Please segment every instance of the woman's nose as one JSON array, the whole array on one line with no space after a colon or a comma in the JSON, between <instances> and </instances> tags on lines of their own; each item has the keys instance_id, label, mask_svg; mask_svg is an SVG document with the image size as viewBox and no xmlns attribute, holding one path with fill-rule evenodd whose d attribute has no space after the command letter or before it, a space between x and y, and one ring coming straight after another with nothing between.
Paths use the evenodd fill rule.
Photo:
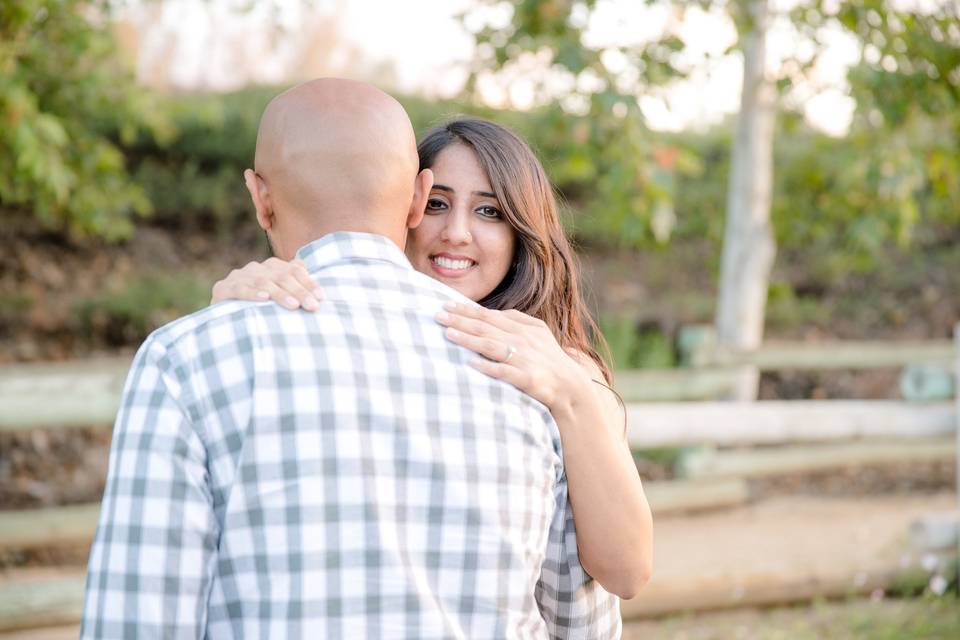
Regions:
<instances>
[{"instance_id":1,"label":"woman's nose","mask_svg":"<svg viewBox=\"0 0 960 640\"><path fill-rule=\"evenodd\" d=\"M467 216L455 214L448 217L444 232L444 237L450 244L458 245L469 244L472 240L472 235L470 231Z\"/></svg>"}]
</instances>

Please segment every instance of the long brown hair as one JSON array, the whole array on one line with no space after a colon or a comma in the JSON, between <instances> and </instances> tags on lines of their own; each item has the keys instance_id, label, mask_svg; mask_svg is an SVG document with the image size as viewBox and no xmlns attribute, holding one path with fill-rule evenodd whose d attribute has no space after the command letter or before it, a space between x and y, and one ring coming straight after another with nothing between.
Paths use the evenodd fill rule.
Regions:
<instances>
[{"instance_id":1,"label":"long brown hair","mask_svg":"<svg viewBox=\"0 0 960 640\"><path fill-rule=\"evenodd\" d=\"M428 131L419 144L420 169L430 168L441 151L455 143L465 144L473 150L495 193L506 220L513 229L518 240L512 265L503 281L479 303L487 308L503 310L515 309L542 320L556 337L561 347L585 353L599 366L607 383L612 384L611 370L605 358L601 357L597 347L606 350L606 344L595 322L588 312L579 288L579 264L559 221L556 196L541 164L529 146L517 135L503 126L478 118L457 118Z\"/></svg>"}]
</instances>

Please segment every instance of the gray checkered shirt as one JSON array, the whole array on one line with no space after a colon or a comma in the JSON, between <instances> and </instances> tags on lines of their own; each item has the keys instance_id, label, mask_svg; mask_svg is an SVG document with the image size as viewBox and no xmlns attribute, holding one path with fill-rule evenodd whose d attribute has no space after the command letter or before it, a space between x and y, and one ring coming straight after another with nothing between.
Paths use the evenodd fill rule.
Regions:
<instances>
[{"instance_id":1,"label":"gray checkered shirt","mask_svg":"<svg viewBox=\"0 0 960 640\"><path fill-rule=\"evenodd\" d=\"M433 317L445 301L464 297L412 269L402 252L385 237L337 232L305 246L299 254L325 295L319 312L288 311L272 303L231 302L213 306L161 328L148 338L134 360L117 419L100 521L89 560L82 638L149 638L614 638L620 636L619 602L586 575L579 563L557 426L544 406L507 384L482 375L465 364L473 354L448 342Z\"/></svg>"}]
</instances>

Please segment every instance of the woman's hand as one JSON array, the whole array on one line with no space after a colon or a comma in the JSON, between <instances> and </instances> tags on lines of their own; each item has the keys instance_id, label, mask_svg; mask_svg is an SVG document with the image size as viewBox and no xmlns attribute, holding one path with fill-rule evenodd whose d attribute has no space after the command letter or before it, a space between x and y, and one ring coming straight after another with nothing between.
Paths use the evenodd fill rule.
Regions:
<instances>
[{"instance_id":1,"label":"woman's hand","mask_svg":"<svg viewBox=\"0 0 960 640\"><path fill-rule=\"evenodd\" d=\"M299 260L288 262L272 257L261 263L251 262L242 268L231 271L226 278L215 283L212 292L211 304L231 299L257 301L271 300L288 309L302 308L308 311L314 311L318 308L324 292L311 279L304 263Z\"/></svg>"},{"instance_id":2,"label":"woman's hand","mask_svg":"<svg viewBox=\"0 0 960 640\"><path fill-rule=\"evenodd\" d=\"M576 394L584 390L592 392L590 378L585 369L561 347L545 323L538 319L515 310L502 311L486 309L477 305L450 303L444 305L445 311L439 313L436 318L439 323L447 327L446 335L449 340L476 352L484 357L471 360L470 365L488 375L508 382L539 401L553 411L561 408L561 402L570 402Z\"/></svg>"}]
</instances>

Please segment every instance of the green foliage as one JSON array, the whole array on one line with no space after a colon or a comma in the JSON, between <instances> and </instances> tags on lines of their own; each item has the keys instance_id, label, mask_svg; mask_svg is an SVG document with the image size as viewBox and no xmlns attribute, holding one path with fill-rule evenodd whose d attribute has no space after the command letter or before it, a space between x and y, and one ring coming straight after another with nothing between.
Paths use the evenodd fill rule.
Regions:
<instances>
[{"instance_id":1,"label":"green foliage","mask_svg":"<svg viewBox=\"0 0 960 640\"><path fill-rule=\"evenodd\" d=\"M651 448L633 449L632 452L634 456L662 464L672 470L683 456L685 450L681 447L659 447L655 448Z\"/></svg>"},{"instance_id":2,"label":"green foliage","mask_svg":"<svg viewBox=\"0 0 960 640\"><path fill-rule=\"evenodd\" d=\"M85 335L94 335L113 346L136 344L156 328L179 317L207 306L210 298L210 284L190 273L174 274L149 274L140 276L124 285L109 289L95 296L78 301L74 306L75 317L79 327Z\"/></svg>"},{"instance_id":3,"label":"green foliage","mask_svg":"<svg viewBox=\"0 0 960 640\"><path fill-rule=\"evenodd\" d=\"M796 9L794 18L808 36L817 42L828 25L839 25L858 38L862 61L848 74L857 109L853 130L846 143L853 148L846 164L838 167L838 179L834 189L834 204L861 212L855 224L856 244L876 247L889 238L906 247L919 223L955 225L960 221L960 34L960 5L950 0L941 0L912 7L890 0L871 0L855 3L827 3L818 0L811 6Z\"/></svg>"},{"instance_id":4,"label":"green foliage","mask_svg":"<svg viewBox=\"0 0 960 640\"><path fill-rule=\"evenodd\" d=\"M145 191L154 211L152 219L156 224L179 229L213 229L226 239L238 225L252 220L250 200L243 183L242 172L252 166L260 117L268 102L287 87L260 86L218 95L187 95L166 99L162 108L173 124L176 133L161 143L149 136L141 135L127 149L134 181ZM418 133L456 114L467 113L495 118L493 110L473 107L457 102L430 102L417 98L401 97ZM499 119L511 125L509 117Z\"/></svg>"},{"instance_id":5,"label":"green foliage","mask_svg":"<svg viewBox=\"0 0 960 640\"><path fill-rule=\"evenodd\" d=\"M35 301L30 295L24 292L15 291L10 293L0 293L0 329L10 326L23 321L23 317L33 306Z\"/></svg>"},{"instance_id":6,"label":"green foliage","mask_svg":"<svg viewBox=\"0 0 960 640\"><path fill-rule=\"evenodd\" d=\"M807 326L824 324L826 320L823 306L818 299L812 296L799 296L788 282L782 281L775 281L770 284L766 310L766 322L768 326L774 326L781 330L789 330Z\"/></svg>"},{"instance_id":7,"label":"green foliage","mask_svg":"<svg viewBox=\"0 0 960 640\"><path fill-rule=\"evenodd\" d=\"M671 338L658 327L639 326L635 318L627 316L601 317L600 328L608 344L615 368L620 369L653 368L669 368L676 365L676 358Z\"/></svg>"},{"instance_id":8,"label":"green foliage","mask_svg":"<svg viewBox=\"0 0 960 640\"><path fill-rule=\"evenodd\" d=\"M478 55L467 91L474 92L481 74L505 69L536 57L548 71L537 82L536 92L544 103L552 100L547 78L561 76L570 88L554 106L544 108L532 119L536 126L531 133L564 197L582 214L575 223L578 234L628 246L641 246L654 241L665 242L673 227L674 173L686 165L677 161L678 149L653 145L637 100L640 87L630 73L639 70L643 79L663 79L669 70L666 61L678 50L679 40L666 38L655 47L639 48L610 46L595 49L584 45L585 17L594 8L595 0L576 2L569 0L513 0L511 21L506 30L485 26L475 32ZM604 55L617 54L626 61L626 73L613 73L604 61ZM502 4L494 0L486 0L486 4Z\"/></svg>"},{"instance_id":9,"label":"green foliage","mask_svg":"<svg viewBox=\"0 0 960 640\"><path fill-rule=\"evenodd\" d=\"M955 184L958 174L940 175L923 166L931 162L940 166L960 162L960 154L944 148L956 144L957 137L943 133L944 120L936 128L932 119L907 131L886 131L863 127L858 121L850 135L840 140L812 130L799 123L799 116L787 113L779 117L774 154L774 184L771 214L778 246L784 255L803 255L809 266L808 274L812 279L831 280L849 273L872 270L893 244L906 249L915 235L937 235L939 229L960 223L960 194ZM729 159L730 128L723 127L701 134L667 135L669 142L700 161L696 171L676 176L676 238L709 238L718 245L722 240Z\"/></svg>"},{"instance_id":10,"label":"green foliage","mask_svg":"<svg viewBox=\"0 0 960 640\"><path fill-rule=\"evenodd\" d=\"M814 55L802 54L778 70L778 84L785 93L813 67L833 24L853 34L861 45L864 61L849 74L858 109L851 137L841 142L803 129L795 113L783 113L777 139L773 217L777 238L785 249L804 249L825 257L822 269L835 274L870 268L891 242L905 247L923 225L955 225L960 219L960 4L946 0L912 6L890 0L845 3L819 0L798 4L789 16L797 30L814 44ZM672 235L703 235L721 241L729 168L729 126L703 136L659 136L645 130L636 99L653 88L687 76L691 69L677 54L685 44L671 31L643 45L606 44L601 48L585 46L584 31L597 2L565 0L510 0L512 17L505 30L486 26L476 31L478 59L473 77L510 70L536 59L547 71L537 89L542 102L550 100L547 79L565 78L570 87L558 104L531 116L531 136L545 152L552 177L580 215L575 225L578 236L637 247ZM680 19L688 6L726 11L741 35L754 27L748 0L694 0L674 9ZM604 59L620 59L621 65L609 65Z\"/></svg>"},{"instance_id":11,"label":"green foliage","mask_svg":"<svg viewBox=\"0 0 960 640\"><path fill-rule=\"evenodd\" d=\"M226 96L206 95L169 98L162 103L162 108L173 123L176 133L162 143L148 136L139 136L129 148L132 174L137 184L144 189L152 206L155 223L174 228L215 228L225 234L240 218L240 214L249 210L249 200L243 185L242 170L251 166L260 113L276 92L272 89L254 88Z\"/></svg>"},{"instance_id":12,"label":"green foliage","mask_svg":"<svg viewBox=\"0 0 960 640\"><path fill-rule=\"evenodd\" d=\"M847 139L835 139L802 126L797 116L785 113L778 121L772 215L781 252L808 256L811 278L829 280L847 273L871 269L900 234L900 203L882 173L871 167L880 159L889 158L889 138L856 131ZM164 104L178 133L162 146L144 134L129 147L128 161L137 184L145 190L154 210L153 222L175 229L216 229L226 238L252 219L249 199L242 181L242 170L252 165L258 122L264 106L282 87L259 87L217 96L180 96ZM604 174L587 141L591 138L589 119L569 115L554 107L525 112L497 111L457 101L435 102L401 96L418 134L454 115L471 114L491 118L515 129L535 146L554 183L567 200L570 226L580 240L604 245L649 243L653 231L623 200L647 195L633 194L635 164L625 159ZM685 239L708 238L718 245L722 239L730 150L731 127L723 126L704 133L645 134L655 161L647 170L656 171L671 193L671 235ZM929 186L911 194L921 215L913 224L911 233L930 233L960 211L960 198L939 187ZM950 137L914 137L907 150L942 145L954 144ZM802 301L782 303L784 317L811 312ZM914 150L912 157L933 158L937 154L919 156Z\"/></svg>"},{"instance_id":13,"label":"green foliage","mask_svg":"<svg viewBox=\"0 0 960 640\"><path fill-rule=\"evenodd\" d=\"M106 122L119 133L122 140L129 141L143 128L160 137L166 132L166 122L146 94L136 89L117 61L110 32L92 23L107 15L108 2L72 0L6 0L0 6L0 199L3 206L31 211L44 226L114 239L126 236L132 231L131 213L147 214L151 203L126 174L123 151L102 130Z\"/></svg>"},{"instance_id":14,"label":"green foliage","mask_svg":"<svg viewBox=\"0 0 960 640\"><path fill-rule=\"evenodd\" d=\"M49 228L121 239L130 232L134 215L154 211L156 223L175 228L214 228L227 236L251 210L240 173L251 164L260 113L279 88L261 86L222 96L182 96L161 101L135 88L117 57L109 31L102 27L109 9L107 0L11 0L0 5L0 200L5 212L29 211ZM871 268L892 242L905 247L918 233L930 235L960 222L960 46L956 3L930 2L922 12L888 0L842 3L819 1L799 4L790 17L803 34L818 42L830 24L842 26L860 41L864 59L849 75L858 110L850 137L839 141L804 129L791 113L781 115L777 137L773 221L782 251L804 251L823 278ZM533 143L568 206L568 222L581 241L648 247L673 235L721 240L729 166L730 127L701 134L664 135L647 131L636 98L651 87L683 76L676 54L684 44L670 33L645 46L584 47L583 35L596 0L512 0L512 17L506 29L482 28L477 32L478 59L472 80L537 56L555 78L566 78L570 91L529 113L497 112L466 102L439 102L402 98L418 132L455 114L477 114L508 124ZM743 1L696 0L697 6L724 8L741 30L751 27ZM616 74L604 60L613 53L624 61ZM546 97L546 83L536 89Z\"/></svg>"}]
</instances>

